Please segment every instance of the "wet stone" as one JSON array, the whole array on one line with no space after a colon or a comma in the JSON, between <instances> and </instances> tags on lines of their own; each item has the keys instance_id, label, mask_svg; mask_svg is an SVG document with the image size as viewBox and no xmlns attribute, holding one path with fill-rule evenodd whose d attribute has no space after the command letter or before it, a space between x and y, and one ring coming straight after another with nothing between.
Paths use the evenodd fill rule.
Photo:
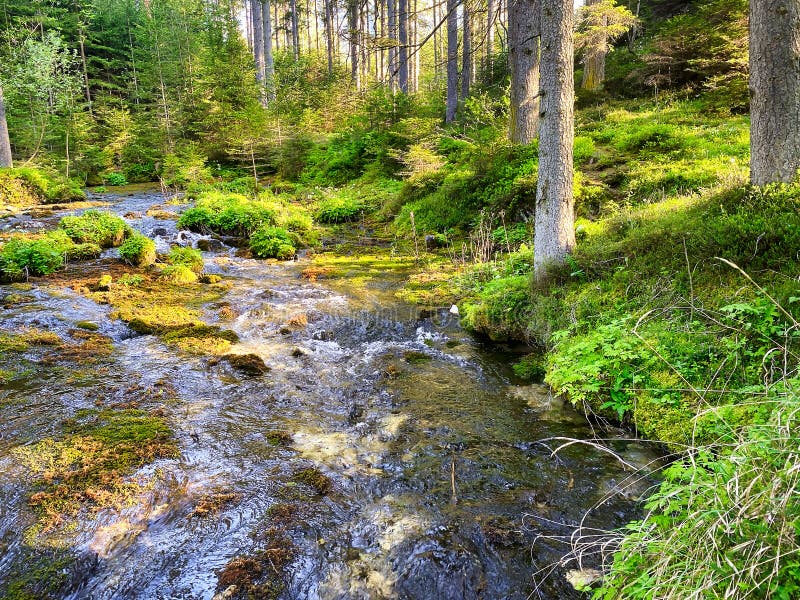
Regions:
<instances>
[{"instance_id":1,"label":"wet stone","mask_svg":"<svg viewBox=\"0 0 800 600\"><path fill-rule=\"evenodd\" d=\"M222 360L226 362L232 367L243 374L254 377L263 375L271 370L257 354L229 354L222 357Z\"/></svg>"}]
</instances>

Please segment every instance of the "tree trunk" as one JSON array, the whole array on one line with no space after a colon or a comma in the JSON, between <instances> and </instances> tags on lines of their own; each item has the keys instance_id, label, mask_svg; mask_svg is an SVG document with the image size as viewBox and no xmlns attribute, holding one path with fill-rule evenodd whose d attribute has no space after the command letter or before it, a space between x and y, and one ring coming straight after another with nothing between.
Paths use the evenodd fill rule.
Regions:
<instances>
[{"instance_id":1,"label":"tree trunk","mask_svg":"<svg viewBox=\"0 0 800 600\"><path fill-rule=\"evenodd\" d=\"M800 0L750 0L750 66L751 136L751 182L758 186L776 182L792 182L800 167Z\"/></svg>"},{"instance_id":2,"label":"tree trunk","mask_svg":"<svg viewBox=\"0 0 800 600\"><path fill-rule=\"evenodd\" d=\"M409 0L398 0L399 44L399 76L398 78L399 88L402 93L408 93L409 89L409 71L408 56L409 50L408 43L409 39L408 35L409 15L408 6Z\"/></svg>"},{"instance_id":3,"label":"tree trunk","mask_svg":"<svg viewBox=\"0 0 800 600\"><path fill-rule=\"evenodd\" d=\"M90 117L94 118L93 111L93 104L90 85L85 48L85 34L82 26L78 29L79 41L79 46L84 84L88 110Z\"/></svg>"},{"instance_id":4,"label":"tree trunk","mask_svg":"<svg viewBox=\"0 0 800 600\"><path fill-rule=\"evenodd\" d=\"M509 138L513 143L528 144L535 139L538 125L540 104L539 100L540 18L540 0L509 0L509 64L511 76L509 124Z\"/></svg>"},{"instance_id":5,"label":"tree trunk","mask_svg":"<svg viewBox=\"0 0 800 600\"><path fill-rule=\"evenodd\" d=\"M581 85L582 89L592 91L597 90L601 88L605 78L606 42L605 36L603 36L602 43L602 48L587 48L584 57L584 70ZM589 6L599 3L599 0L586 0L584 5ZM607 25L607 17L603 15L601 24L604 29Z\"/></svg>"},{"instance_id":6,"label":"tree trunk","mask_svg":"<svg viewBox=\"0 0 800 600\"><path fill-rule=\"evenodd\" d=\"M292 34L292 44L294 59L299 60L299 53L300 49L299 44L299 28L297 6L297 0L291 0L290 3L291 18Z\"/></svg>"},{"instance_id":7,"label":"tree trunk","mask_svg":"<svg viewBox=\"0 0 800 600\"><path fill-rule=\"evenodd\" d=\"M7 125L3 92L2 86L0 86L0 167L5 168L9 168L13 167L13 162L11 150L9 133Z\"/></svg>"},{"instance_id":8,"label":"tree trunk","mask_svg":"<svg viewBox=\"0 0 800 600\"><path fill-rule=\"evenodd\" d=\"M495 0L487 0L486 42L486 69L490 76L493 76L493 54L495 39L495 25L496 9Z\"/></svg>"},{"instance_id":9,"label":"tree trunk","mask_svg":"<svg viewBox=\"0 0 800 600\"><path fill-rule=\"evenodd\" d=\"M461 97L463 101L469 96L472 77L472 43L470 9L465 1L462 10L463 26L462 33L462 62L461 85Z\"/></svg>"},{"instance_id":10,"label":"tree trunk","mask_svg":"<svg viewBox=\"0 0 800 600\"><path fill-rule=\"evenodd\" d=\"M348 11L349 38L350 48L351 75L352 80L355 84L357 89L360 89L359 70L358 35L358 0L349 0Z\"/></svg>"},{"instance_id":11,"label":"tree trunk","mask_svg":"<svg viewBox=\"0 0 800 600\"><path fill-rule=\"evenodd\" d=\"M328 72L329 76L333 76L334 52L334 35L333 31L334 25L334 17L332 5L333 0L324 0L324 5L323 9L325 14L325 32L328 67Z\"/></svg>"},{"instance_id":12,"label":"tree trunk","mask_svg":"<svg viewBox=\"0 0 800 600\"><path fill-rule=\"evenodd\" d=\"M454 122L458 104L458 17L457 12L458 0L447 0L447 81L446 104L446 123Z\"/></svg>"},{"instance_id":13,"label":"tree trunk","mask_svg":"<svg viewBox=\"0 0 800 600\"><path fill-rule=\"evenodd\" d=\"M274 67L274 61L272 47L272 29L270 7L270 0L264 0L262 4L262 19L264 31L264 50L265 76L264 83L266 91L266 95L267 99L272 99L273 91Z\"/></svg>"},{"instance_id":14,"label":"tree trunk","mask_svg":"<svg viewBox=\"0 0 800 600\"><path fill-rule=\"evenodd\" d=\"M574 88L573 63L574 59L573 0L541 0L541 115L539 129L539 165L534 229L534 274L537 282L544 282L548 265L563 263L575 244L573 196Z\"/></svg>"},{"instance_id":15,"label":"tree trunk","mask_svg":"<svg viewBox=\"0 0 800 600\"><path fill-rule=\"evenodd\" d=\"M390 86L393 92L397 90L398 63L397 30L397 19L396 0L387 0L387 5L389 37L392 43L389 49L388 58L388 68L389 72Z\"/></svg>"},{"instance_id":16,"label":"tree trunk","mask_svg":"<svg viewBox=\"0 0 800 600\"><path fill-rule=\"evenodd\" d=\"M253 51L255 66L256 79L260 86L263 86L265 79L264 35L263 18L263 13L261 4L259 0L250 0L250 11L252 18L253 42Z\"/></svg>"}]
</instances>

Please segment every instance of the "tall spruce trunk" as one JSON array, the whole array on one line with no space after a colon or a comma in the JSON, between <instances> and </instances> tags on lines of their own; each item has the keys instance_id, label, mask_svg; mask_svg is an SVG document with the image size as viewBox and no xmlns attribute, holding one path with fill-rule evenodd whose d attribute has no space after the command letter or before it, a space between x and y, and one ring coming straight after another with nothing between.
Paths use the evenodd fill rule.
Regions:
<instances>
[{"instance_id":1,"label":"tall spruce trunk","mask_svg":"<svg viewBox=\"0 0 800 600\"><path fill-rule=\"evenodd\" d=\"M774 182L791 182L800 168L800 0L750 0L750 46L749 50L751 121L751 183L759 186Z\"/></svg>"},{"instance_id":2,"label":"tall spruce trunk","mask_svg":"<svg viewBox=\"0 0 800 600\"><path fill-rule=\"evenodd\" d=\"M535 139L539 122L540 103L539 99L540 29L540 0L509 0L509 64L511 76L509 125L509 138L513 143L528 144Z\"/></svg>"},{"instance_id":3,"label":"tall spruce trunk","mask_svg":"<svg viewBox=\"0 0 800 600\"><path fill-rule=\"evenodd\" d=\"M461 84L461 99L464 100L469 96L472 79L472 41L471 18L471 12L468 4L464 2L462 10L462 61Z\"/></svg>"},{"instance_id":4,"label":"tall spruce trunk","mask_svg":"<svg viewBox=\"0 0 800 600\"><path fill-rule=\"evenodd\" d=\"M251 5L250 10L252 19L253 43L253 50L256 72L256 78L259 84L264 85L266 70L265 71L264 41L263 10L259 0L251 0Z\"/></svg>"},{"instance_id":5,"label":"tall spruce trunk","mask_svg":"<svg viewBox=\"0 0 800 600\"><path fill-rule=\"evenodd\" d=\"M490 76L493 76L493 54L495 39L495 27L496 7L495 0L487 0L487 11L486 34L486 64L485 66Z\"/></svg>"},{"instance_id":6,"label":"tall spruce trunk","mask_svg":"<svg viewBox=\"0 0 800 600\"><path fill-rule=\"evenodd\" d=\"M272 29L270 7L270 0L263 0L262 5L262 18L264 34L263 36L264 48L265 78L264 83L266 91L266 97L271 100L273 92L274 66L274 60L272 48Z\"/></svg>"},{"instance_id":7,"label":"tall spruce trunk","mask_svg":"<svg viewBox=\"0 0 800 600\"><path fill-rule=\"evenodd\" d=\"M324 0L325 30L328 71L329 76L333 76L334 54L334 45L335 41L334 36L334 23L333 0Z\"/></svg>"},{"instance_id":8,"label":"tall spruce trunk","mask_svg":"<svg viewBox=\"0 0 800 600\"><path fill-rule=\"evenodd\" d=\"M401 93L409 93L409 63L408 59L409 53L409 0L398 0L398 10L399 64L398 84Z\"/></svg>"},{"instance_id":9,"label":"tall spruce trunk","mask_svg":"<svg viewBox=\"0 0 800 600\"><path fill-rule=\"evenodd\" d=\"M587 49L583 60L584 68L581 85L582 89L592 91L597 90L601 88L605 78L605 65L607 53L605 49L606 41L605 36L603 36L602 43L602 48L591 48ZM586 0L585 5L590 6L598 3L600 0ZM607 25L607 16L602 16L602 25L605 29Z\"/></svg>"},{"instance_id":10,"label":"tall spruce trunk","mask_svg":"<svg viewBox=\"0 0 800 600\"><path fill-rule=\"evenodd\" d=\"M358 0L349 0L348 9L349 45L351 76L352 80L359 90L361 83L359 79L359 73L358 30L359 17L358 10Z\"/></svg>"},{"instance_id":11,"label":"tall spruce trunk","mask_svg":"<svg viewBox=\"0 0 800 600\"><path fill-rule=\"evenodd\" d=\"M396 0L387 0L388 36L392 42L389 48L388 55L388 67L390 88L394 93L397 89L398 65L397 59L398 57L397 36L397 17Z\"/></svg>"},{"instance_id":12,"label":"tall spruce trunk","mask_svg":"<svg viewBox=\"0 0 800 600\"><path fill-rule=\"evenodd\" d=\"M534 273L536 281L542 283L546 278L548 265L562 264L575 244L574 221L573 173L574 111L574 66L573 0L541 0L541 42L540 83L542 92L539 131L539 164L534 232Z\"/></svg>"},{"instance_id":13,"label":"tall spruce trunk","mask_svg":"<svg viewBox=\"0 0 800 600\"><path fill-rule=\"evenodd\" d=\"M2 86L0 86L0 167L5 168L9 168L13 167L13 162L11 150L10 139L6 117L5 106Z\"/></svg>"},{"instance_id":14,"label":"tall spruce trunk","mask_svg":"<svg viewBox=\"0 0 800 600\"><path fill-rule=\"evenodd\" d=\"M446 122L450 123L454 121L456 116L458 104L458 17L457 12L458 0L447 0L447 63L446 67L447 77L446 106Z\"/></svg>"},{"instance_id":15,"label":"tall spruce trunk","mask_svg":"<svg viewBox=\"0 0 800 600\"><path fill-rule=\"evenodd\" d=\"M294 59L298 61L300 52L299 31L299 25L297 5L297 0L290 0L291 21L292 33L292 46Z\"/></svg>"}]
</instances>

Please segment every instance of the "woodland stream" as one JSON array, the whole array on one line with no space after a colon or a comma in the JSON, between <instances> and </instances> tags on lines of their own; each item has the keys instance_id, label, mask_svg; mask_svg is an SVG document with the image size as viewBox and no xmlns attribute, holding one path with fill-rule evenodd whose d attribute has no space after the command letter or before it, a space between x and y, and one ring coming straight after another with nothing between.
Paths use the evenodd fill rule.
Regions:
<instances>
[{"instance_id":1,"label":"woodland stream","mask_svg":"<svg viewBox=\"0 0 800 600\"><path fill-rule=\"evenodd\" d=\"M81 514L48 545L78 558L70 564L67 598L209 599L234 592L218 583L221 571L236 557L254 556L279 542L289 549L284 566L274 572L273 596L284 600L400 598L422 600L561 598L579 597L563 577L578 565L557 565L568 547L556 538L570 535L581 519L586 528L607 529L622 526L636 516L636 501L649 484L622 485L632 474L606 453L576 444L553 455L554 437L592 438L594 433L585 419L537 385L520 385L509 367L514 355L468 336L447 308L426 310L403 304L394 297L397 279L391 275L356 292L335 281L301 279L304 260L276 263L238 257L228 246L204 254L206 272L218 274L232 286L223 299L237 316L219 323L218 306L204 306L204 321L234 330L240 339L233 352L258 354L271 370L258 377L246 376L222 362L181 353L152 335L140 335L110 316L110 309L48 279L34 280L26 301L8 306L0 314L0 331L11 333L35 326L69 339L79 321L94 321L113 342L113 353L88 372L78 362L47 365L47 349L26 353L27 369L0 389L0 581L20 569L33 544L29 476L12 449L58 436L64 421L101 402L124 401L132 389L170 388L169 400L158 406L177 438L180 457L158 459L135 473L141 490L124 505ZM145 216L149 207L164 202L160 194L145 192L130 196L103 196L112 210L168 250L170 244L194 244L199 236L178 231L168 215ZM641 466L654 458L637 443L619 440L611 444L628 462ZM296 475L313 467L330 479L330 490L318 490ZM225 500L208 516L198 513L197 506L214 495ZM101 270L115 259L110 255L69 268ZM36 227L35 221L7 221L3 227ZM284 324L303 314L302 326L287 328ZM597 566L589 556L583 567Z\"/></svg>"}]
</instances>

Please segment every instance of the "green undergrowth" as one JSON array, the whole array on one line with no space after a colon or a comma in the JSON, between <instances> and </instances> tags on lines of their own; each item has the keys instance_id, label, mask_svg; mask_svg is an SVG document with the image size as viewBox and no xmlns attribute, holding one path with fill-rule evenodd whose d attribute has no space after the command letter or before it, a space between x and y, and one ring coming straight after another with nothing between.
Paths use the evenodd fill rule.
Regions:
<instances>
[{"instance_id":1,"label":"green undergrowth","mask_svg":"<svg viewBox=\"0 0 800 600\"><path fill-rule=\"evenodd\" d=\"M54 172L34 167L0 168L0 203L18 207L25 207L37 204L80 201L87 199L80 184Z\"/></svg>"},{"instance_id":2,"label":"green undergrowth","mask_svg":"<svg viewBox=\"0 0 800 600\"><path fill-rule=\"evenodd\" d=\"M76 243L62 229L40 234L20 234L11 236L0 245L0 281L24 281L27 277L48 275L63 267L66 261L94 258L100 255L102 251L100 246L92 242Z\"/></svg>"},{"instance_id":3,"label":"green undergrowth","mask_svg":"<svg viewBox=\"0 0 800 600\"><path fill-rule=\"evenodd\" d=\"M552 286L533 291L530 276L533 255L524 247L503 260L474 267L459 283L472 295L462 302L463 325L495 339L522 339L549 351L546 382L587 410L631 424L643 436L673 444L676 448L690 442L717 439L731 427L768 420L769 411L738 407L738 399L770 381L770 375L780 360L794 361L792 350L770 352L770 363L763 363L764 354L781 340L791 348L796 335L784 313L770 298L794 316L800 309L800 267L795 250L800 242L800 186L776 186L758 191L739 185L628 210L596 223L579 223L579 243L565 268L551 274ZM757 281L761 292L737 267Z\"/></svg>"},{"instance_id":4,"label":"green undergrowth","mask_svg":"<svg viewBox=\"0 0 800 600\"><path fill-rule=\"evenodd\" d=\"M200 193L194 206L184 211L178 222L178 226L203 233L213 233L248 239L250 247L256 257L288 259L295 255L297 248L316 246L319 242L319 234L313 223L312 215L306 205L290 197L267 190L260 192L255 199L238 193L215 191L207 191Z\"/></svg>"}]
</instances>

